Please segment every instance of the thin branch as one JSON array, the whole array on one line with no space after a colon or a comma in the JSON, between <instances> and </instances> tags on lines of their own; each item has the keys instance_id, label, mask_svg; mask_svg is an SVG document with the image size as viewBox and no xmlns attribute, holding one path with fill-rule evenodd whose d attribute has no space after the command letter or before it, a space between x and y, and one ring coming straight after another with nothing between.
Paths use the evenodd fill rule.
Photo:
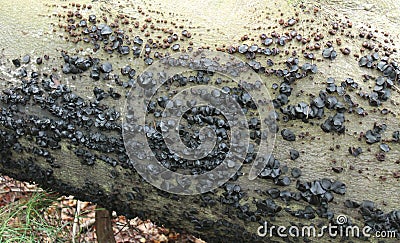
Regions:
<instances>
[{"instance_id":1,"label":"thin branch","mask_svg":"<svg viewBox=\"0 0 400 243\"><path fill-rule=\"evenodd\" d=\"M74 217L73 229L72 234L72 242L75 243L77 238L79 237L79 222L80 208L80 204L81 206L80 200L77 200L76 209Z\"/></svg>"}]
</instances>

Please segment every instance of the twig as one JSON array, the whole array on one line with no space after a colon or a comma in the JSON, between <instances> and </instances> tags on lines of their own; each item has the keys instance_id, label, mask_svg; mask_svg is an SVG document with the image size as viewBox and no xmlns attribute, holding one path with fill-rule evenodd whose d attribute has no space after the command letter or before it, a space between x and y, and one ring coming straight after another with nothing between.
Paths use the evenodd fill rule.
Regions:
<instances>
[{"instance_id":1,"label":"twig","mask_svg":"<svg viewBox=\"0 0 400 243\"><path fill-rule=\"evenodd\" d=\"M124 223L116 222L117 227L118 226L121 226L119 230L113 235L115 236L122 232L125 228L129 228L129 223L127 222L128 223ZM138 230L134 228L134 231L135 229L138 233ZM122 225L119 225L120 224Z\"/></svg>"},{"instance_id":2,"label":"twig","mask_svg":"<svg viewBox=\"0 0 400 243\"><path fill-rule=\"evenodd\" d=\"M75 243L77 238L79 234L78 230L79 228L79 218L78 218L80 214L80 200L77 200L76 209L75 216L74 214L74 219L72 235L72 242Z\"/></svg>"},{"instance_id":3,"label":"twig","mask_svg":"<svg viewBox=\"0 0 400 243\"><path fill-rule=\"evenodd\" d=\"M80 225L80 230L82 231L86 231L89 227L93 226L96 220L93 218L88 220L87 220Z\"/></svg>"},{"instance_id":4,"label":"twig","mask_svg":"<svg viewBox=\"0 0 400 243\"><path fill-rule=\"evenodd\" d=\"M25 192L29 193L40 192L44 192L44 190L39 188L37 189L31 189L33 190L26 189L14 188L10 188L10 190L2 190L1 189L0 194L3 194L11 192Z\"/></svg>"}]
</instances>

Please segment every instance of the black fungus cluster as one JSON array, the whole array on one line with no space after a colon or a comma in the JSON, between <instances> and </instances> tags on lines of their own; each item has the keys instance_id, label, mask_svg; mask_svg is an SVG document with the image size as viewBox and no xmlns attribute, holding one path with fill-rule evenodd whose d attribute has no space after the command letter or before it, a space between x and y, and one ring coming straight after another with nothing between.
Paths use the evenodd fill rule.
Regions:
<instances>
[{"instance_id":1,"label":"black fungus cluster","mask_svg":"<svg viewBox=\"0 0 400 243\"><path fill-rule=\"evenodd\" d=\"M74 93L65 84L56 84L54 76L42 75L32 71L30 79L23 79L21 85L3 91L0 100L5 105L1 107L0 125L8 129L14 130L17 136L26 138L33 141L36 147L30 148L23 148L16 143L11 146L16 151L29 151L45 159L53 168L59 168L52 155L52 150L60 150L62 142L66 140L72 145L67 146L87 166L94 165L99 158L113 166L120 165L126 168L133 168L126 154L121 134L121 126L118 121L120 114L114 109L100 103L101 99L91 100L86 100ZM72 58L67 62L80 70L85 70L77 63L85 63L88 59ZM109 92L109 96L115 96L115 92Z\"/></svg>"},{"instance_id":2,"label":"black fungus cluster","mask_svg":"<svg viewBox=\"0 0 400 243\"><path fill-rule=\"evenodd\" d=\"M392 80L388 78L383 76L379 76L375 81L375 85L372 92L368 95L369 100L369 104L372 106L378 106L384 101L388 100L391 94L390 90L393 85L393 81Z\"/></svg>"},{"instance_id":3,"label":"black fungus cluster","mask_svg":"<svg viewBox=\"0 0 400 243\"><path fill-rule=\"evenodd\" d=\"M367 55L360 58L358 63L360 67L373 68L376 66L375 61L379 59L379 55L376 51L375 53L371 55Z\"/></svg>"},{"instance_id":4,"label":"black fungus cluster","mask_svg":"<svg viewBox=\"0 0 400 243\"><path fill-rule=\"evenodd\" d=\"M82 15L69 13L68 26L65 30L74 38L78 32L81 37L73 42L82 41L85 43L90 43L93 47L93 51L95 52L101 49L110 54L115 53L115 52L121 55L128 55L132 53L134 58L143 57L144 63L148 65L152 64L155 58L160 58L164 56L161 53L155 50L162 48L162 49L171 48L172 51L180 51L180 44L176 43L179 40L191 38L191 33L187 30L182 30L181 35L168 31L169 35L164 38L162 43L161 43L150 38L146 41L139 36L131 37L129 33L122 28L116 23L108 23L105 17L103 17L104 22L102 24L96 15L92 14L88 16L87 20L82 19ZM122 25L129 24L130 21L123 16L120 16ZM134 23L135 28L139 27L138 22ZM132 28L129 28L129 32L131 32ZM71 32L75 32L72 35Z\"/></svg>"},{"instance_id":5,"label":"black fungus cluster","mask_svg":"<svg viewBox=\"0 0 400 243\"><path fill-rule=\"evenodd\" d=\"M337 113L333 116L330 116L325 120L323 124L321 124L321 127L324 132L331 132L344 133L345 129L344 123L345 119L344 114L342 113Z\"/></svg>"},{"instance_id":6,"label":"black fungus cluster","mask_svg":"<svg viewBox=\"0 0 400 243\"><path fill-rule=\"evenodd\" d=\"M279 94L277 98L273 99L273 104L275 108L279 108L285 105L289 102L289 97L291 94L293 88L290 86L297 80L306 77L309 72L313 73L317 73L317 66L314 64L306 63L300 66L298 58L294 57L289 57L286 62L287 69L282 69L274 70L275 75L283 79L279 87Z\"/></svg>"},{"instance_id":7,"label":"black fungus cluster","mask_svg":"<svg viewBox=\"0 0 400 243\"><path fill-rule=\"evenodd\" d=\"M276 158L272 155L271 155L268 160L265 167L258 177L262 178L265 178L278 179L281 174L282 174L282 170L281 165L279 160L275 159ZM264 159L266 158L262 158L260 159Z\"/></svg>"},{"instance_id":8,"label":"black fungus cluster","mask_svg":"<svg viewBox=\"0 0 400 243\"><path fill-rule=\"evenodd\" d=\"M178 124L172 120L161 121L162 111L167 108L179 108L182 104L180 100L171 101L168 96L160 92L165 88L174 85L182 87L193 84L208 84L211 79L206 73L200 71L195 75L189 76L179 75L175 75L169 80L157 91L160 95L155 95L153 99L148 102L147 109L147 114L150 120L155 121L148 124L145 128L146 134L150 147L153 151L158 161L165 167L173 171L183 170L192 174L200 174L213 169L222 163L226 157L226 153L230 151L230 143L229 139L230 129L229 123L220 111L211 105L197 107L193 104L189 104L190 109L182 113L182 121ZM217 137L216 144L212 151L202 158L197 160L189 160L182 158L168 148L161 133L177 128L182 142L189 148L196 148L201 144L200 133L200 128L206 126L214 131ZM212 104L219 104L221 99L227 95L234 98L242 108L244 114L250 114L250 111L257 109L257 107L249 94L243 89L239 87L233 87L225 86L219 91L212 92L203 97ZM248 124L249 124L251 142L244 163L251 163L257 151L257 145L261 139L260 124L260 119L256 116L249 116ZM145 80L139 79L138 81L139 85L147 85Z\"/></svg>"},{"instance_id":9,"label":"black fungus cluster","mask_svg":"<svg viewBox=\"0 0 400 243\"><path fill-rule=\"evenodd\" d=\"M361 97L368 99L371 106L379 106L383 102L388 100L391 94L391 89L395 82L398 78L400 74L400 67L396 61L390 61L388 57L383 57L379 60L379 56L377 52L372 55L368 55L360 58L359 63L360 66L370 68L375 68L382 73L382 76L377 77L375 81L375 85L372 92L370 94L366 94L360 93ZM379 61L379 62L377 64L373 62Z\"/></svg>"},{"instance_id":10,"label":"black fungus cluster","mask_svg":"<svg viewBox=\"0 0 400 243\"><path fill-rule=\"evenodd\" d=\"M400 238L400 210L394 210L388 213L385 213L381 210L377 208L374 202L370 201L364 201L360 203L350 200L346 200L344 204L347 208L354 208L358 209L363 218L365 222L365 225L371 227L373 233L378 231L383 232L383 231L390 232L394 232L396 238Z\"/></svg>"},{"instance_id":11,"label":"black fungus cluster","mask_svg":"<svg viewBox=\"0 0 400 243\"><path fill-rule=\"evenodd\" d=\"M375 123L373 129L371 130L367 130L365 134L366 142L367 144L371 144L376 143L380 141L381 141L381 133L385 131L387 127L386 124L379 124Z\"/></svg>"},{"instance_id":12,"label":"black fungus cluster","mask_svg":"<svg viewBox=\"0 0 400 243\"><path fill-rule=\"evenodd\" d=\"M324 178L324 179L312 181L313 182L305 182L297 181L296 187L300 192L301 198L305 201L313 205L320 205L324 203L327 203L332 201L334 197L332 192L343 195L346 191L346 185L339 181L333 181L329 179Z\"/></svg>"},{"instance_id":13,"label":"black fungus cluster","mask_svg":"<svg viewBox=\"0 0 400 243\"><path fill-rule=\"evenodd\" d=\"M64 74L69 74L69 73L73 74L77 74L82 73L87 70L99 61L98 59L86 58L75 56L70 57L70 56L63 52L62 51L62 55L65 63L62 68L62 70Z\"/></svg>"},{"instance_id":14,"label":"black fungus cluster","mask_svg":"<svg viewBox=\"0 0 400 243\"><path fill-rule=\"evenodd\" d=\"M327 48L322 51L322 55L324 58L328 58L332 60L333 60L337 57L337 53L334 49L333 47L329 47Z\"/></svg>"}]
</instances>

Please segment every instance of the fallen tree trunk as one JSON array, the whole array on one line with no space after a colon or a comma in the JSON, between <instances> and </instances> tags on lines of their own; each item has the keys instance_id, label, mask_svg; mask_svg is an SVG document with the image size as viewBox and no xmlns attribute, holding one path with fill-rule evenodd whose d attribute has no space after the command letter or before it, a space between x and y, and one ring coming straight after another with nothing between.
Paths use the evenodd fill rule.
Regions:
<instances>
[{"instance_id":1,"label":"fallen tree trunk","mask_svg":"<svg viewBox=\"0 0 400 243\"><path fill-rule=\"evenodd\" d=\"M107 88L103 82L93 82L88 70L71 79L69 75L60 74L60 80L45 75L21 78L22 84L6 83L7 88L14 86L13 90L5 89L0 102L1 113L0 128L0 172L20 180L33 181L46 189L72 195L79 199L93 202L131 218L138 216L144 219L150 219L158 224L189 232L210 242L251 242L275 240L280 241L289 240L274 231L273 237L261 237L257 235L260 226L264 226L264 222L274 226L307 225L337 225L335 216L346 214L353 224L360 226L369 225L399 233L398 193L400 189L398 179L400 146L391 136L398 128L398 109L399 95L396 91L396 86L392 87L392 97L378 108L369 106L369 101L361 98L355 92L349 92L354 100L369 113L367 119L355 113L345 113L345 133L341 134L324 132L320 127L328 116L336 114L326 109L327 116L322 119L310 119L306 124L299 119L286 121L282 118L278 122L280 129L289 128L297 135L296 141L290 142L282 139L279 132L273 154L281 163L283 174L292 179L288 182L263 177L250 182L246 176L239 176L218 189L199 195L186 196L167 193L146 182L136 171L125 152L121 131L121 117L107 124L97 120L99 114L113 116L118 109L110 109L125 102L124 97L114 100L109 97L101 101L84 97L93 96L92 91L95 87ZM381 75L375 70L366 70L359 68L357 59L347 56L341 56L341 61L321 62L318 73L292 83L293 93L289 104L295 105L300 101L310 101L303 93L318 96L319 91L326 88L326 79L331 76L341 81L352 77L364 90L374 84L372 80L365 82L359 81L362 74ZM384 123L388 125L386 132L381 131L384 140L390 144L391 151L383 156L379 146L368 146L362 133ZM274 82L281 83L283 78L266 74L263 79L269 88ZM285 165L289 168L302 168L302 177L290 176ZM345 44L353 50L360 47L362 40L352 40ZM349 148L362 147L363 152L358 158L350 154ZM290 158L289 149L300 150L300 157L293 162ZM65 84L68 79L78 88L73 92ZM366 202L360 206L352 200L359 202L367 200L375 201L376 205ZM280 56L271 57L275 63L284 62ZM385 117L379 113L384 107L390 111ZM323 190L318 187L323 183L334 184ZM89 107L97 111L83 114L83 110ZM53 58L55 68L61 65L58 58ZM124 93L123 89L115 84L115 92ZM245 165L242 172L247 173L249 168ZM300 44L294 44L300 54ZM118 67L122 67L127 63L119 63ZM384 212L377 210L375 206L382 208Z\"/></svg>"},{"instance_id":2,"label":"fallen tree trunk","mask_svg":"<svg viewBox=\"0 0 400 243\"><path fill-rule=\"evenodd\" d=\"M210 242L266 241L271 238L257 237L257 231L264 221L274 225L291 226L287 223L326 225L335 222L333 216L344 213L353 219L355 223L361 227L366 223L359 213L359 209L349 209L343 204L346 199L353 199L351 194L347 197L333 194L333 192L342 194L347 190L340 182L330 195L336 198L329 205L323 195L316 195L314 199L299 194L299 190L305 192L304 187L307 179L298 178L297 183L292 182L290 186L281 188L279 180L257 178L255 181L249 181L244 175L220 188L204 194L191 196L176 195L161 191L148 183L128 164L114 163L122 154L124 144L120 133L114 130L86 129L84 124L72 116L69 120L74 126L68 133L57 137L57 126L62 126L64 119L50 114L46 108L42 109L34 102L23 105L18 101L10 102L10 97L17 98L19 92L23 92L21 88L7 93L1 104L2 109L1 150L0 172L19 180L32 181L49 190L54 190L65 194L72 195L81 200L91 201L109 209L125 215L130 218L138 216L151 219L158 224L189 232ZM371 180L368 186L383 189L376 192L376 197L384 196L386 200L397 199L397 194L390 194L391 188L382 188L378 180ZM288 142L278 138L275 154L284 160L287 158ZM309 155L303 155L309 158L321 148L321 142L317 142L318 146L312 140L300 139L299 143L308 143ZM318 180L326 176L317 173L332 166L315 165L315 174L306 176ZM349 157L347 150L345 153L324 154L323 156L340 161ZM391 230L395 229L396 211L384 217L392 220L387 225ZM308 125L309 132L314 133L309 129L314 127L315 133L327 136L322 133L319 126ZM347 148L345 141L354 137L338 136L343 140L336 143ZM350 183L347 187L357 193L357 189ZM83 137L90 141L86 143L78 142ZM61 85L53 92L65 88ZM365 207L375 210L367 203ZM314 162L322 160L314 158ZM33 83L28 87L35 87ZM373 224L380 225L379 221Z\"/></svg>"}]
</instances>

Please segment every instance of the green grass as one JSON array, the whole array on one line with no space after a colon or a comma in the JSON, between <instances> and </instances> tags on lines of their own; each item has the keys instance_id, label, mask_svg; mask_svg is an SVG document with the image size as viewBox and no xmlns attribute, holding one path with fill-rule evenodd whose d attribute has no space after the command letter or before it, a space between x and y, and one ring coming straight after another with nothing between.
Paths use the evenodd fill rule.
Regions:
<instances>
[{"instance_id":1,"label":"green grass","mask_svg":"<svg viewBox=\"0 0 400 243\"><path fill-rule=\"evenodd\" d=\"M49 197L49 195L44 192L39 192L32 194L28 199L14 202L1 208L0 209L0 243L17 242L25 243L34 242L67 242L65 235L63 235L63 230L66 225L60 225L56 222L49 223L44 217L44 212L48 206L57 199Z\"/></svg>"}]
</instances>

